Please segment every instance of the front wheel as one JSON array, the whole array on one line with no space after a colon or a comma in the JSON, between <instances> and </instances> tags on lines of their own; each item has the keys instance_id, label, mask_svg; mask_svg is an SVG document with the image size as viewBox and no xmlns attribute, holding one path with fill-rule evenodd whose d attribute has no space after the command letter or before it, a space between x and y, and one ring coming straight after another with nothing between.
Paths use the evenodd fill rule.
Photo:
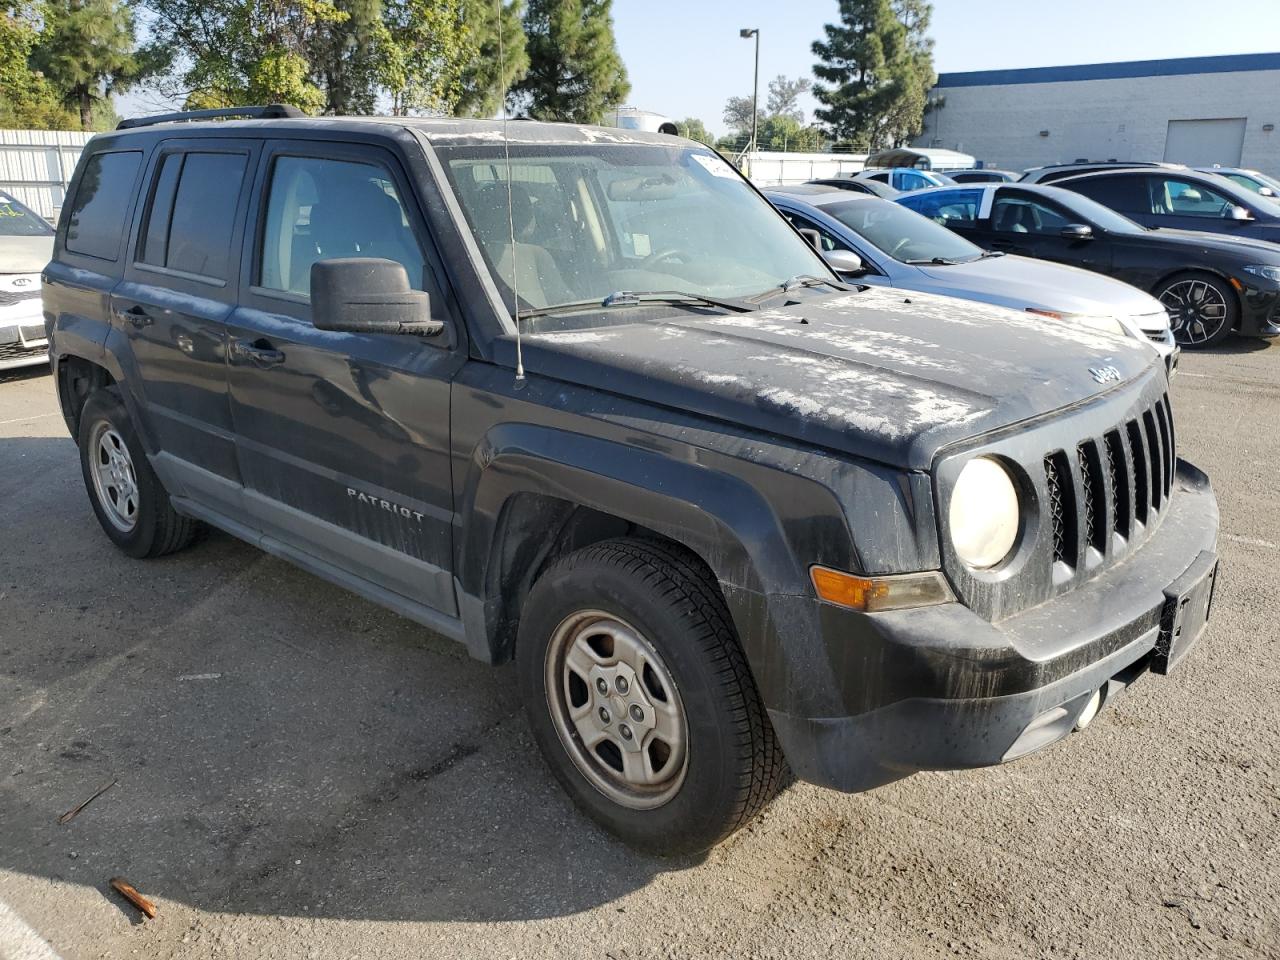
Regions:
<instances>
[{"instance_id":1,"label":"front wheel","mask_svg":"<svg viewBox=\"0 0 1280 960\"><path fill-rule=\"evenodd\" d=\"M1154 294L1169 311L1171 329L1177 342L1186 348L1202 348L1218 344L1229 336L1238 319L1239 305L1234 292L1225 280L1211 274L1197 272L1178 275L1166 281L1155 290Z\"/></svg>"},{"instance_id":2,"label":"front wheel","mask_svg":"<svg viewBox=\"0 0 1280 960\"><path fill-rule=\"evenodd\" d=\"M522 616L517 647L521 691L535 737L554 774L578 805L604 827L635 847L666 855L697 853L709 848L750 820L780 790L787 769L714 579L697 558L677 547L639 539L617 539L589 546L555 563L535 583Z\"/></svg>"}]
</instances>

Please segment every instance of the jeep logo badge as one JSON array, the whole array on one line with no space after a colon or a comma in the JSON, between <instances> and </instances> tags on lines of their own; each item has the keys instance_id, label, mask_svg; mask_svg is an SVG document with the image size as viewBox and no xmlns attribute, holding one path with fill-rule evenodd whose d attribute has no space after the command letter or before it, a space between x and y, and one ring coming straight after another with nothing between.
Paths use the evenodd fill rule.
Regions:
<instances>
[{"instance_id":1,"label":"jeep logo badge","mask_svg":"<svg viewBox=\"0 0 1280 960\"><path fill-rule=\"evenodd\" d=\"M1088 370L1095 381L1100 384L1119 382L1122 378L1120 371L1114 366L1109 365L1107 366L1093 367Z\"/></svg>"}]
</instances>

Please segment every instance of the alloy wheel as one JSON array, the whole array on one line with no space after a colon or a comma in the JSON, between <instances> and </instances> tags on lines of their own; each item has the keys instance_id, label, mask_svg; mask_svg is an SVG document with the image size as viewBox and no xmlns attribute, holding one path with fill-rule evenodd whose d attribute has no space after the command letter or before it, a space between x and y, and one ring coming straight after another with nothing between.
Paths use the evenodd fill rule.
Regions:
<instances>
[{"instance_id":1,"label":"alloy wheel","mask_svg":"<svg viewBox=\"0 0 1280 960\"><path fill-rule=\"evenodd\" d=\"M128 449L120 435L109 422L104 420L95 425L90 440L89 448L92 458L92 477L96 496L108 520L121 532L128 533L136 526L138 517L139 494L134 466Z\"/></svg>"},{"instance_id":2,"label":"alloy wheel","mask_svg":"<svg viewBox=\"0 0 1280 960\"><path fill-rule=\"evenodd\" d=\"M1172 284L1161 294L1160 299L1169 311L1171 328L1176 340L1181 344L1194 345L1206 343L1219 334L1228 318L1228 307L1223 293L1210 283L1197 279L1187 279Z\"/></svg>"}]
</instances>

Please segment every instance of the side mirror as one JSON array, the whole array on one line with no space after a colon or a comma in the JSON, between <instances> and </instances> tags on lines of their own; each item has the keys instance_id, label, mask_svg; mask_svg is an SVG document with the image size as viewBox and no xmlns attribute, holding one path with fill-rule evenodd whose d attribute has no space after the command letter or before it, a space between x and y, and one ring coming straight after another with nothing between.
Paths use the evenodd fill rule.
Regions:
<instances>
[{"instance_id":1,"label":"side mirror","mask_svg":"<svg viewBox=\"0 0 1280 960\"><path fill-rule=\"evenodd\" d=\"M829 267L839 275L860 275L866 273L866 267L861 257L849 250L832 250L824 253L823 258Z\"/></svg>"},{"instance_id":2,"label":"side mirror","mask_svg":"<svg viewBox=\"0 0 1280 960\"><path fill-rule=\"evenodd\" d=\"M818 230L810 228L798 228L798 232L806 239L815 250L821 252L821 236Z\"/></svg>"},{"instance_id":3,"label":"side mirror","mask_svg":"<svg viewBox=\"0 0 1280 960\"><path fill-rule=\"evenodd\" d=\"M1276 197L1277 195L1275 189L1274 191L1271 187L1263 186L1258 189L1259 195L1266 197Z\"/></svg>"},{"instance_id":4,"label":"side mirror","mask_svg":"<svg viewBox=\"0 0 1280 960\"><path fill-rule=\"evenodd\" d=\"M405 266L395 261L377 258L338 258L315 262L311 267L310 287L313 324L317 329L361 333L414 334L421 336L435 336L443 331L444 323L431 318L428 293L412 289Z\"/></svg>"},{"instance_id":5,"label":"side mirror","mask_svg":"<svg viewBox=\"0 0 1280 960\"><path fill-rule=\"evenodd\" d=\"M1228 214L1229 218L1234 221L1251 221L1255 219L1251 211L1244 207L1239 205L1232 205L1229 209Z\"/></svg>"},{"instance_id":6,"label":"side mirror","mask_svg":"<svg viewBox=\"0 0 1280 960\"><path fill-rule=\"evenodd\" d=\"M1093 231L1092 227L1086 224L1071 224L1064 227L1060 230L1060 236L1064 239L1071 241L1079 241L1093 239Z\"/></svg>"}]
</instances>

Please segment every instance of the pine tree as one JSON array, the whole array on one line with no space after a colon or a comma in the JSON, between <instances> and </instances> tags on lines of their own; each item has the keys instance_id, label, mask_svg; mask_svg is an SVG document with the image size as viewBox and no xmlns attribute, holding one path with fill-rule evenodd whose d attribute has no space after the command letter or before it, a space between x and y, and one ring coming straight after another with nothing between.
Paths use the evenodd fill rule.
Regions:
<instances>
[{"instance_id":1,"label":"pine tree","mask_svg":"<svg viewBox=\"0 0 1280 960\"><path fill-rule=\"evenodd\" d=\"M530 0L525 20L529 60L529 71L516 90L516 100L525 102L529 115L536 119L600 124L609 112L621 106L630 89L625 68L616 47L611 16L611 0Z\"/></svg>"},{"instance_id":2,"label":"pine tree","mask_svg":"<svg viewBox=\"0 0 1280 960\"><path fill-rule=\"evenodd\" d=\"M827 125L838 140L850 142L858 149L871 150L908 137L919 125L927 90L933 81L931 42L924 35L932 8L927 0L839 0L840 23L823 27L827 40L814 42L812 50L820 61L813 69L820 82L813 93L823 107L815 112L817 119Z\"/></svg>"},{"instance_id":3,"label":"pine tree","mask_svg":"<svg viewBox=\"0 0 1280 960\"><path fill-rule=\"evenodd\" d=\"M460 94L454 109L458 116L492 117L501 107L501 89L509 89L523 79L530 65L522 16L522 0L507 0L503 4L501 19L501 44L499 40L499 22L495 3L490 0L466 0L466 17L472 36L473 53L462 73Z\"/></svg>"},{"instance_id":4,"label":"pine tree","mask_svg":"<svg viewBox=\"0 0 1280 960\"><path fill-rule=\"evenodd\" d=\"M54 0L45 6L43 28L31 53L30 62L51 84L66 106L78 114L81 130L94 129L94 113L105 103L108 107L111 93L127 88L141 73L142 66L136 54L133 12L119 0Z\"/></svg>"}]
</instances>

